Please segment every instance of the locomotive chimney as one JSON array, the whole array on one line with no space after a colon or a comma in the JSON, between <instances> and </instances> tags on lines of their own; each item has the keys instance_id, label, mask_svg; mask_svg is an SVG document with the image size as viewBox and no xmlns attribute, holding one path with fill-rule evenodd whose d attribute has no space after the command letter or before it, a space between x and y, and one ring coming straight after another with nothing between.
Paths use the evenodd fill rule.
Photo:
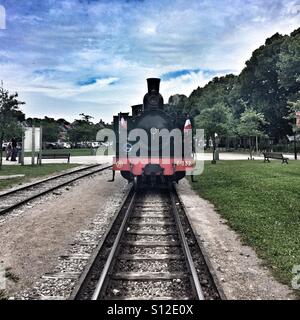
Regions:
<instances>
[{"instance_id":1,"label":"locomotive chimney","mask_svg":"<svg viewBox=\"0 0 300 320\"><path fill-rule=\"evenodd\" d=\"M148 80L147 78L148 86L148 93L155 92L155 93L159 93L160 85L160 81L162 81L158 78L149 78Z\"/></svg>"}]
</instances>

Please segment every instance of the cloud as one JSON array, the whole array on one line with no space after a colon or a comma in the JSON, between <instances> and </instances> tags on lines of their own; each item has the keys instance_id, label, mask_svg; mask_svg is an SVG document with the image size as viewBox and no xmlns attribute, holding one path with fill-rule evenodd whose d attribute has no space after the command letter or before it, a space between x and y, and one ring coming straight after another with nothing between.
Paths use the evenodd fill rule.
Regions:
<instances>
[{"instance_id":1,"label":"cloud","mask_svg":"<svg viewBox=\"0 0 300 320\"><path fill-rule=\"evenodd\" d=\"M166 81L162 82L161 88L162 92L168 100L169 96L175 93L188 95L190 93L194 90L199 86L201 87L208 83L212 79L212 75L202 70L187 72L172 78L170 78ZM224 74L215 72L214 76L220 76Z\"/></svg>"},{"instance_id":2,"label":"cloud","mask_svg":"<svg viewBox=\"0 0 300 320\"><path fill-rule=\"evenodd\" d=\"M87 79L79 81L77 84L82 87L88 87L90 88L95 85L101 87L108 85L111 85L116 83L120 80L117 78L112 77L102 78L92 77Z\"/></svg>"},{"instance_id":3,"label":"cloud","mask_svg":"<svg viewBox=\"0 0 300 320\"><path fill-rule=\"evenodd\" d=\"M232 72L232 70L223 70L215 71L217 70L204 69L202 70L198 68L199 69L187 69L171 71L161 75L160 77L163 81L165 80L167 81L171 79L177 78L181 78L182 80L190 78L188 77L184 77L187 76L191 76L191 75L200 73L205 75L207 79L208 78L212 78L210 77L215 76L218 74L224 74Z\"/></svg>"},{"instance_id":4,"label":"cloud","mask_svg":"<svg viewBox=\"0 0 300 320\"><path fill-rule=\"evenodd\" d=\"M162 92L167 100L169 95L177 93L190 94L192 90L207 83L212 77L230 72L237 73L243 68L246 60L250 58L252 51L264 43L265 39L277 32L287 34L300 26L300 18L297 0L212 0L192 1L176 0L114 1L69 0L55 1L51 0L37 1L2 0L7 12L7 30L0 30L0 78L10 90L17 91L28 101L24 109L31 116L37 114L62 115L63 109L66 118L73 119L81 103L86 112L94 113L95 117L105 114L108 122L112 117L113 113L128 109L131 104L140 103L146 90L146 77L162 77ZM54 108L54 100L61 108Z\"/></svg>"}]
</instances>

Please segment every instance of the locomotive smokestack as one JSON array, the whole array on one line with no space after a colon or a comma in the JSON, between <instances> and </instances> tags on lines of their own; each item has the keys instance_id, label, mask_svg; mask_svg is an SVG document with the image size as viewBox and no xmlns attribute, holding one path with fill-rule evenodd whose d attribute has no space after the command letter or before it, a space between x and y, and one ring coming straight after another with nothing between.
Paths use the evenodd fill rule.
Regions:
<instances>
[{"instance_id":1,"label":"locomotive smokestack","mask_svg":"<svg viewBox=\"0 0 300 320\"><path fill-rule=\"evenodd\" d=\"M155 92L155 93L159 93L160 85L160 81L162 81L158 78L149 78L148 80L147 78L148 86L148 93Z\"/></svg>"}]
</instances>

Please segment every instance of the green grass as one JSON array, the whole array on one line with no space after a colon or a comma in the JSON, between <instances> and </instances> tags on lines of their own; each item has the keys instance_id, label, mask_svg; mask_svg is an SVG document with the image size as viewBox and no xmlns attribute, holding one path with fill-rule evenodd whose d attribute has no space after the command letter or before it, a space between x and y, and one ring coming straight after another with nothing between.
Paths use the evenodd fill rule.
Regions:
<instances>
[{"instance_id":1,"label":"green grass","mask_svg":"<svg viewBox=\"0 0 300 320\"><path fill-rule=\"evenodd\" d=\"M52 154L57 153L55 154L70 153L71 155L72 156L90 156L94 154L92 149L87 148L84 148L80 149L53 149L43 150L43 153ZM31 152L25 152L25 157L29 157L31 156ZM38 152L36 152L36 157L38 154Z\"/></svg>"},{"instance_id":2,"label":"green grass","mask_svg":"<svg viewBox=\"0 0 300 320\"><path fill-rule=\"evenodd\" d=\"M0 176L10 175L25 174L25 177L6 180L0 180L0 190L6 189L16 185L20 185L31 180L33 178L42 177L68 169L78 166L78 164L45 164L41 166L29 166L31 165L24 166L4 165L0 171Z\"/></svg>"},{"instance_id":3,"label":"green grass","mask_svg":"<svg viewBox=\"0 0 300 320\"><path fill-rule=\"evenodd\" d=\"M243 242L253 247L257 253L272 270L276 278L290 286L291 280L295 275L291 272L294 265L300 265L300 162L292 161L287 165L282 165L280 161L274 161L270 163L264 163L260 161L219 161L216 166L206 161L203 175L197 177L197 182L192 184L194 189L202 196L214 203L219 213L227 220L229 225L240 234Z\"/></svg>"}]
</instances>

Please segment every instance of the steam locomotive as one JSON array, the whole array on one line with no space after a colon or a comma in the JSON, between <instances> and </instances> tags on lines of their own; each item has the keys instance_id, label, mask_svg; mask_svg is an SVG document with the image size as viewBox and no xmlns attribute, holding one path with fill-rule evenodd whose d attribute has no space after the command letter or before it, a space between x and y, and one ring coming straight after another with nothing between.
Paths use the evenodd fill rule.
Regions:
<instances>
[{"instance_id":1,"label":"steam locomotive","mask_svg":"<svg viewBox=\"0 0 300 320\"><path fill-rule=\"evenodd\" d=\"M177 182L185 177L187 171L192 171L194 167L193 154L192 150L186 152L184 145L187 136L191 134L192 128L191 121L187 115L177 114L171 111L169 105L165 105L163 98L159 91L160 87L160 79L156 78L147 78L148 86L148 91L144 97L143 104L132 106L132 116L127 113L120 113L114 117L113 125L116 136L116 156L113 160L113 172L120 171L121 175L130 182L134 182L137 185L144 183L149 184ZM137 129L143 130L147 137L137 139L130 134ZM163 138L161 133L175 132L180 133L180 137L176 139L172 135L167 139ZM129 132L129 135L124 138L123 134ZM138 147L134 147L138 140ZM157 141L154 145L153 141Z\"/></svg>"}]
</instances>

